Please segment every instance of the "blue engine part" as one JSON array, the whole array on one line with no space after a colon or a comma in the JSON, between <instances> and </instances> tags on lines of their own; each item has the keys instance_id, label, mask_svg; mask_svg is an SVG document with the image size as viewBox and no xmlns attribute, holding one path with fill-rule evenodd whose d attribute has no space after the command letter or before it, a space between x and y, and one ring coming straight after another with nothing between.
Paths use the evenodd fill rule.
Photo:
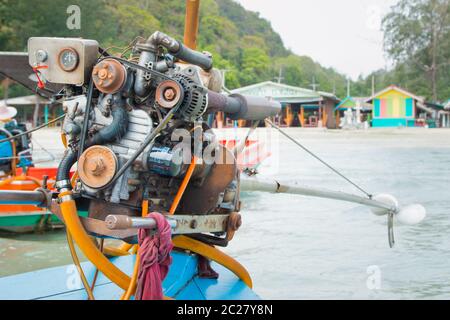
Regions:
<instances>
[{"instance_id":1,"label":"blue engine part","mask_svg":"<svg viewBox=\"0 0 450 320\"><path fill-rule=\"evenodd\" d=\"M152 172L166 176L175 177L179 176L181 172L183 167L182 160L182 148L174 150L168 147L162 146L154 146L149 153L147 162L149 167Z\"/></svg>"}]
</instances>

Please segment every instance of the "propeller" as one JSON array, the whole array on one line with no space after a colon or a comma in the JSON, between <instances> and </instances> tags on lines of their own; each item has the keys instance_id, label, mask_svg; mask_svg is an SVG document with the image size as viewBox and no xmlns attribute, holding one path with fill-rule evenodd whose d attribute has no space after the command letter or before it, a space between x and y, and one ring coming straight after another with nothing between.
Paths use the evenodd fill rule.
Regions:
<instances>
[{"instance_id":1,"label":"propeller","mask_svg":"<svg viewBox=\"0 0 450 320\"><path fill-rule=\"evenodd\" d=\"M393 214L396 221L404 225L414 225L418 224L424 220L427 214L425 209L423 205L419 204L414 204L410 205L400 208L398 201L394 196L387 194L380 194L373 197L372 199L390 206L393 208ZM371 210L374 215L380 216L388 214L389 210L378 208L372 207Z\"/></svg>"}]
</instances>

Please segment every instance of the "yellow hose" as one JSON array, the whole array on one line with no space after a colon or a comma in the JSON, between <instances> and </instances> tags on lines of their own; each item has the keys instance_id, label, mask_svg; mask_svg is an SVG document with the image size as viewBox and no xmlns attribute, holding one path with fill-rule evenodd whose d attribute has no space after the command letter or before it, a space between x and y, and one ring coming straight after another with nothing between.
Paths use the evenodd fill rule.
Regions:
<instances>
[{"instance_id":1,"label":"yellow hose","mask_svg":"<svg viewBox=\"0 0 450 320\"><path fill-rule=\"evenodd\" d=\"M120 299L121 300L129 300L134 293L135 293L137 286L137 280L139 272L139 263L140 257L139 259L139 254L136 254L136 259L132 275L129 287L128 288L124 293Z\"/></svg>"},{"instance_id":2,"label":"yellow hose","mask_svg":"<svg viewBox=\"0 0 450 320\"><path fill-rule=\"evenodd\" d=\"M67 228L75 241L84 254L102 273L121 288L127 290L130 283L130 277L125 274L103 255L103 254L92 241L84 229L77 214L76 204L74 200L65 200L60 205L62 214ZM62 193L59 197L65 196Z\"/></svg>"},{"instance_id":3,"label":"yellow hose","mask_svg":"<svg viewBox=\"0 0 450 320\"><path fill-rule=\"evenodd\" d=\"M118 248L116 249L127 252L134 246L133 244L125 243L124 243Z\"/></svg>"},{"instance_id":4,"label":"yellow hose","mask_svg":"<svg viewBox=\"0 0 450 320\"><path fill-rule=\"evenodd\" d=\"M125 256L130 255L130 248L131 250L134 246L133 244L129 244L125 242L118 247L105 246L105 247L103 251L107 256L116 257L121 256Z\"/></svg>"},{"instance_id":5,"label":"yellow hose","mask_svg":"<svg viewBox=\"0 0 450 320\"><path fill-rule=\"evenodd\" d=\"M184 236L178 236L173 239L173 243L175 247L191 251L211 260L223 266L231 271L239 278L250 288L254 287L253 286L252 280L248 272L241 264L231 257L216 248L210 246L206 244L188 237Z\"/></svg>"},{"instance_id":6,"label":"yellow hose","mask_svg":"<svg viewBox=\"0 0 450 320\"><path fill-rule=\"evenodd\" d=\"M182 182L171 206L169 212L170 216L174 214L178 206L187 187L193 174L197 161L197 159L194 155L193 157L190 164L188 169Z\"/></svg>"},{"instance_id":7,"label":"yellow hose","mask_svg":"<svg viewBox=\"0 0 450 320\"><path fill-rule=\"evenodd\" d=\"M131 279L104 256L103 254L92 241L84 229L77 214L76 204L74 200L68 200L61 202L61 211L67 227L73 238L85 255L102 273L121 288L128 291L130 285ZM188 250L203 256L223 266L231 271L243 281L248 287L252 288L253 284L250 276L247 270L238 262L229 256L217 249L201 242L184 236L178 236L173 239L174 246L181 249ZM61 198L68 193L60 194Z\"/></svg>"},{"instance_id":8,"label":"yellow hose","mask_svg":"<svg viewBox=\"0 0 450 320\"><path fill-rule=\"evenodd\" d=\"M108 246L106 246L103 251L105 255L112 257L117 257L130 255L130 252L128 251L122 250L119 248L112 247Z\"/></svg>"},{"instance_id":9,"label":"yellow hose","mask_svg":"<svg viewBox=\"0 0 450 320\"><path fill-rule=\"evenodd\" d=\"M73 239L68 229L66 232L67 240L70 252L74 263L77 269L82 282L85 289L88 295L89 300L95 300L92 290L86 278L80 262L77 255L73 241Z\"/></svg>"},{"instance_id":10,"label":"yellow hose","mask_svg":"<svg viewBox=\"0 0 450 320\"><path fill-rule=\"evenodd\" d=\"M85 255L101 272L113 282L126 291L122 298L128 298L133 294L136 287L135 282L118 268L110 261L105 256L92 241L84 229L77 214L76 204L74 200L65 200L60 205L62 214L68 230L71 234L73 238ZM250 276L247 270L238 262L229 256L217 249L201 242L184 236L178 236L173 239L173 243L175 247L193 252L203 256L223 266L231 271L243 281L248 287L252 288L253 284ZM132 277L136 279L139 258L137 257ZM131 245L123 244L123 251L129 250ZM59 194L61 199L72 192ZM137 246L132 246L133 251L137 251Z\"/></svg>"},{"instance_id":11,"label":"yellow hose","mask_svg":"<svg viewBox=\"0 0 450 320\"><path fill-rule=\"evenodd\" d=\"M67 142L67 138L65 134L66 133L61 132L61 140L65 148L67 148L68 143Z\"/></svg>"},{"instance_id":12,"label":"yellow hose","mask_svg":"<svg viewBox=\"0 0 450 320\"><path fill-rule=\"evenodd\" d=\"M90 290L93 292L95 288L95 287L99 272L98 267L95 272L94 277L92 283L90 287ZM102 238L100 241L100 251L104 252L103 251L104 243L104 239Z\"/></svg>"},{"instance_id":13,"label":"yellow hose","mask_svg":"<svg viewBox=\"0 0 450 320\"><path fill-rule=\"evenodd\" d=\"M133 252L136 248L136 258L134 267L129 287L128 288L124 294L122 295L121 300L129 300L130 298L135 292L137 285L137 281L139 270L139 259L140 261L139 255L137 251L138 246L133 246ZM142 217L146 217L148 214L148 209L149 203L147 199L146 199L142 201Z\"/></svg>"}]
</instances>

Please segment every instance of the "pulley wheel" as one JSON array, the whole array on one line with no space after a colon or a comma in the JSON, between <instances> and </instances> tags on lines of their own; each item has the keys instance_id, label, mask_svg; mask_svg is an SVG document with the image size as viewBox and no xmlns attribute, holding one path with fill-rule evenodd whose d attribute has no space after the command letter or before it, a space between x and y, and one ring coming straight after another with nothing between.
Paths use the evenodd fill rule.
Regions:
<instances>
[{"instance_id":1,"label":"pulley wheel","mask_svg":"<svg viewBox=\"0 0 450 320\"><path fill-rule=\"evenodd\" d=\"M117 172L118 164L116 155L109 148L102 146L92 146L83 152L78 162L78 173L81 181L89 187L96 189L106 186L113 178Z\"/></svg>"},{"instance_id":2,"label":"pulley wheel","mask_svg":"<svg viewBox=\"0 0 450 320\"><path fill-rule=\"evenodd\" d=\"M179 84L175 81L171 80L165 80L159 84L156 90L155 98L157 103L163 108L170 109L176 106L183 98L183 90Z\"/></svg>"},{"instance_id":3,"label":"pulley wheel","mask_svg":"<svg viewBox=\"0 0 450 320\"><path fill-rule=\"evenodd\" d=\"M92 73L92 77L95 85L98 90L103 93L108 94L113 94L119 91L122 87L126 81L127 76L125 67L119 62L113 59L105 59L94 67Z\"/></svg>"}]
</instances>

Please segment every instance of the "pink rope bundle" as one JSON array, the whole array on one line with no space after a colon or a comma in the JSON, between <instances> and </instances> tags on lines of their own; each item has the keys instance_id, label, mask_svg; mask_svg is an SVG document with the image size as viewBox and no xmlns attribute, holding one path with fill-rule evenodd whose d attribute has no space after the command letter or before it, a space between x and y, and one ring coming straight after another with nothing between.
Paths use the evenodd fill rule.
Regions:
<instances>
[{"instance_id":1,"label":"pink rope bundle","mask_svg":"<svg viewBox=\"0 0 450 320\"><path fill-rule=\"evenodd\" d=\"M147 217L155 219L157 223L157 233L154 235L150 235L150 230L144 229L139 229L138 238L140 247L138 253L140 257L140 261L136 292L135 297L136 300L162 300L163 296L162 283L167 275L172 259L170 253L173 247L171 236L171 228L164 216L158 213L150 213Z\"/></svg>"}]
</instances>

